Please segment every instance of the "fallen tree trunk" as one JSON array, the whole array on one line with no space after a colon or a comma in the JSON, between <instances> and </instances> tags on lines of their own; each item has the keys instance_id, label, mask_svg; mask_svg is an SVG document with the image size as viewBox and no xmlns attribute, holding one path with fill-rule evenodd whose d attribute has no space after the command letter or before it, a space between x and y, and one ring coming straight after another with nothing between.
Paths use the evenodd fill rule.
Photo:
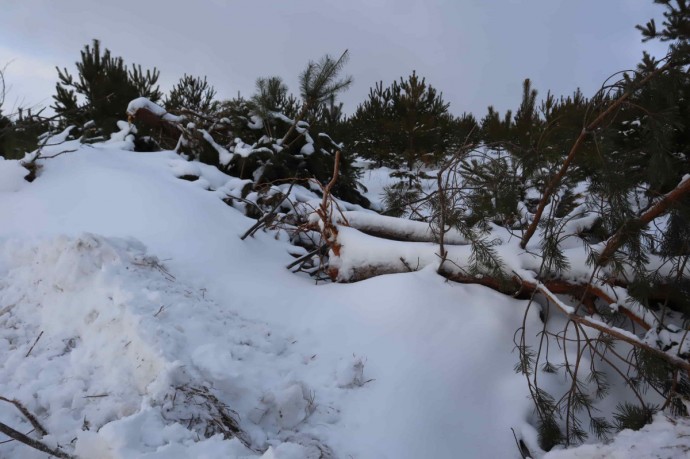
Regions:
<instances>
[{"instance_id":1,"label":"fallen tree trunk","mask_svg":"<svg viewBox=\"0 0 690 459\"><path fill-rule=\"evenodd\" d=\"M168 119L160 113L156 113L146 106L136 107L128 111L128 122L147 127L158 134L159 138L165 142L168 147L173 148L176 144L183 131L180 124Z\"/></svg>"},{"instance_id":2,"label":"fallen tree trunk","mask_svg":"<svg viewBox=\"0 0 690 459\"><path fill-rule=\"evenodd\" d=\"M332 251L330 255L329 274L334 281L342 283L351 283L382 275L416 271L430 265L438 265L440 259L436 244L424 243L391 241L368 236L353 228L341 226L337 229L336 251ZM521 299L529 299L540 284L528 279L534 278L534 273L514 265L513 274L501 278L488 275L474 275L466 273L471 255L471 246L448 246L447 262L439 274L448 279L458 283L483 285L499 292ZM624 288L624 286L598 285L556 278L539 280L553 293L570 296L583 305L589 315L596 313L595 301L599 300L607 306L611 306L645 331L656 325L656 320L633 308L622 305L628 298L616 298L615 287Z\"/></svg>"},{"instance_id":3,"label":"fallen tree trunk","mask_svg":"<svg viewBox=\"0 0 690 459\"><path fill-rule=\"evenodd\" d=\"M429 223L384 216L379 214L359 211L346 211L342 213L346 218L350 226L368 235L396 241L411 242L432 242L437 243L439 239L437 235ZM469 243L458 230L452 229L445 233L444 238L444 243L448 245L465 245Z\"/></svg>"}]
</instances>

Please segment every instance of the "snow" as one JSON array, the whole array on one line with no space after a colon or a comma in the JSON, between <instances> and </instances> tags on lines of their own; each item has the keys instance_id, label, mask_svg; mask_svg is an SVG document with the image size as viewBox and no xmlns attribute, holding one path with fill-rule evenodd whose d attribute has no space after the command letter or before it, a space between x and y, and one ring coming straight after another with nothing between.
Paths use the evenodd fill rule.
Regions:
<instances>
[{"instance_id":1,"label":"snow","mask_svg":"<svg viewBox=\"0 0 690 459\"><path fill-rule=\"evenodd\" d=\"M377 230L383 230L394 231L399 239L403 240L407 239L411 240L426 241L431 242L439 239L428 223L410 220L403 220L392 217L385 216L372 212L350 211L346 211L342 213L349 225L365 232ZM454 228L448 231L444 237L445 244L468 244L467 240ZM340 217L337 213L335 217Z\"/></svg>"},{"instance_id":2,"label":"snow","mask_svg":"<svg viewBox=\"0 0 690 459\"><path fill-rule=\"evenodd\" d=\"M687 458L690 454L690 422L686 419L671 419L658 413L652 423L642 428L638 431L626 430L620 432L612 442L608 444L583 445L573 449L552 451L544 455L544 459L649 459L653 458L664 459L680 459Z\"/></svg>"},{"instance_id":3,"label":"snow","mask_svg":"<svg viewBox=\"0 0 690 459\"><path fill-rule=\"evenodd\" d=\"M64 136L58 148L79 150L42 161L35 182L24 182L26 171L17 161L0 161L0 390L0 395L21 401L51 432L43 441L82 457L126 458L253 457L284 459L329 457L394 458L519 457L511 427L540 458L545 454L536 447L532 403L523 377L512 370L518 359L513 338L525 315L527 303L479 286L450 283L436 274L438 245L430 242L406 243L375 238L355 229L393 228L405 237L432 241L434 235L427 223L395 220L338 200L351 227L339 226L340 257L330 260L343 274L362 265L412 267L416 272L386 275L351 284L314 284L311 278L298 276L283 268L306 250L290 245L282 233L261 233L242 242L238 237L256 222L239 213L244 203L228 206L222 199L241 197L249 181L228 176L212 166L183 160L175 152L137 153L129 151L130 126L124 123L110 141L85 146ZM610 445L588 445L568 451L553 451L545 457L635 457L634 442L647 442L637 458L670 444L669 457L684 457L686 424L657 416L655 423L634 434L625 432ZM508 270L532 282L541 262L536 255L518 249L519 238L495 226L492 234L502 242L495 248ZM466 265L472 251L458 232L448 233L448 269ZM565 252L571 262L568 277L587 279L586 250L570 240ZM289 191L295 209L312 210L321 203L319 195L299 184ZM243 432L239 438L225 439L219 430L208 430L210 420L228 412ZM27 433L32 428L12 405L1 404L0 421ZM0 440L0 457L46 457L20 444ZM366 170L370 194L392 182L385 169ZM546 388L558 394L569 384L561 375L540 375ZM536 307L530 308L523 324L535 334L543 329ZM618 287L602 286L620 304L633 308ZM591 223L588 214L570 223L574 231ZM250 154L252 146L237 143L233 154ZM289 184L273 186L271 193L287 193ZM601 412L609 414L618 400L614 398ZM200 177L194 182L179 180L182 175ZM554 319L549 331L560 331Z\"/></svg>"},{"instance_id":4,"label":"snow","mask_svg":"<svg viewBox=\"0 0 690 459\"><path fill-rule=\"evenodd\" d=\"M21 165L18 161L10 161L0 156L0 193L6 193L18 191L28 184L24 179L25 176L29 174L29 171L23 167Z\"/></svg>"},{"instance_id":5,"label":"snow","mask_svg":"<svg viewBox=\"0 0 690 459\"><path fill-rule=\"evenodd\" d=\"M305 143L301 149L299 154L310 156L308 155L312 155L315 151L313 144L314 143Z\"/></svg>"},{"instance_id":6,"label":"snow","mask_svg":"<svg viewBox=\"0 0 690 459\"><path fill-rule=\"evenodd\" d=\"M249 144L245 144L239 137L234 140L235 145L233 149L234 154L236 154L244 158L248 157L255 152L254 146Z\"/></svg>"},{"instance_id":7,"label":"snow","mask_svg":"<svg viewBox=\"0 0 690 459\"><path fill-rule=\"evenodd\" d=\"M287 242L262 233L243 242L238 237L254 222L221 201L218 194L242 187L238 181L204 165L185 166L173 152L139 154L102 145L46 160L36 180L0 194L0 215L4 216L0 236L0 395L18 399L43 422L51 435L43 440L84 457L134 458L141 457L256 457L286 459L312 457L394 458L515 457L516 451L510 428L529 432L530 400L522 377L512 371L517 359L512 338L524 315L525 303L477 286L447 283L431 269L392 276L383 276L359 283L314 285L311 279L296 276L283 268L291 259ZM190 416L205 419L212 411L182 388L205 390L234 412L250 449L236 439L204 438L202 425L189 425ZM31 427L10 405L1 407L0 420L27 433ZM0 443L0 456L43 457L20 443ZM175 177L195 167L214 193ZM16 162L0 162L1 174L18 174ZM535 309L526 318L530 327L540 327Z\"/></svg>"},{"instance_id":8,"label":"snow","mask_svg":"<svg viewBox=\"0 0 690 459\"><path fill-rule=\"evenodd\" d=\"M231 161L234 155L226 149L220 145L216 143L212 136L205 130L200 130L204 139L218 152L219 156L219 163L224 166L227 166Z\"/></svg>"},{"instance_id":9,"label":"snow","mask_svg":"<svg viewBox=\"0 0 690 459\"><path fill-rule=\"evenodd\" d=\"M371 203L371 208L380 211L385 210L384 199L386 188L394 185L400 183L400 179L390 176L397 171L386 167L374 167L374 163L370 161L359 158L354 161L354 166L362 169L362 175L359 181L366 187L366 191L362 193ZM428 193L436 189L436 171L428 170L418 170L414 172L423 172L433 177L433 179L421 178L420 183L422 186L423 192Z\"/></svg>"}]
</instances>

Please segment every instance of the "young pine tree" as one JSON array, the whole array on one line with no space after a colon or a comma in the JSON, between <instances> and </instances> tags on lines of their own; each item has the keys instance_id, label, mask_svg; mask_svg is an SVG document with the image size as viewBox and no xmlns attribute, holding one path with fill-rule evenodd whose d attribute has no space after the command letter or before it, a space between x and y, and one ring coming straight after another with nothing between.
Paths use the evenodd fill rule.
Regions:
<instances>
[{"instance_id":1,"label":"young pine tree","mask_svg":"<svg viewBox=\"0 0 690 459\"><path fill-rule=\"evenodd\" d=\"M130 101L139 97L146 97L155 102L160 101L161 93L157 85L159 73L156 69L143 71L141 66L133 65L131 71L124 63L122 57L113 57L108 49L102 50L99 40L94 40L91 46L87 44L81 52L81 60L76 63L77 73L76 79L67 69L57 68L59 81L56 85L53 108L57 114L62 116L62 125L75 125L79 127L92 120L104 135L117 130L116 121L126 119L125 111Z\"/></svg>"}]
</instances>

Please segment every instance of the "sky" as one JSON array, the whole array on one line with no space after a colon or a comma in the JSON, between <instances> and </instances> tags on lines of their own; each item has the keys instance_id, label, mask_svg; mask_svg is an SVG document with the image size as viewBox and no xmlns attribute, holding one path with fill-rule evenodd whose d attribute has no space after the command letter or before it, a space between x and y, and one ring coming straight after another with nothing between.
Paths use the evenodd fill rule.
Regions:
<instances>
[{"instance_id":1,"label":"sky","mask_svg":"<svg viewBox=\"0 0 690 459\"><path fill-rule=\"evenodd\" d=\"M50 106L57 78L56 65L73 71L81 49L95 38L127 63L159 68L161 88L167 91L184 73L207 77L222 98L253 94L256 77L280 75L294 93L298 91L298 76L309 60L317 60L325 54L337 56L348 48L351 57L344 71L354 77L354 84L340 97L347 113L352 113L378 80L386 85L414 71L442 93L454 114L470 112L481 118L490 104L501 111L518 107L523 79L530 78L541 96L548 90L557 95L569 94L579 86L587 96L593 94L611 73L634 67L646 48L659 57L664 54L665 45L644 43L634 26L660 15L662 9L650 0L457 0L434 1L390 0L225 0L190 1L126 0L99 2L89 0L25 0L3 2L0 13L0 68L4 67L8 91L3 112L7 113L19 106Z\"/></svg>"}]
</instances>

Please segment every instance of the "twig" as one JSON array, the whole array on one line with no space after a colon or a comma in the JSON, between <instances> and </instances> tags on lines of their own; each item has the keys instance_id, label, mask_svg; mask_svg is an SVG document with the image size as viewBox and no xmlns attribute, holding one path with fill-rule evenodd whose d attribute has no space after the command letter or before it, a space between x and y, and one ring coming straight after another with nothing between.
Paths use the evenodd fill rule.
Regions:
<instances>
[{"instance_id":1,"label":"twig","mask_svg":"<svg viewBox=\"0 0 690 459\"><path fill-rule=\"evenodd\" d=\"M42 330L26 354L25 357L28 357L42 336L44 332Z\"/></svg>"},{"instance_id":2,"label":"twig","mask_svg":"<svg viewBox=\"0 0 690 459\"><path fill-rule=\"evenodd\" d=\"M690 191L690 178L685 178L679 185L648 209L637 218L626 221L618 230L607 242L598 259L599 264L603 266L610 261L613 255L623 242L623 237L627 229L640 225L646 225L659 216L668 210L670 206L681 198Z\"/></svg>"},{"instance_id":3,"label":"twig","mask_svg":"<svg viewBox=\"0 0 690 459\"><path fill-rule=\"evenodd\" d=\"M318 253L324 251L324 249L328 246L324 244L308 253L298 258L285 267L287 268L285 269L291 269L301 263L307 260Z\"/></svg>"},{"instance_id":4,"label":"twig","mask_svg":"<svg viewBox=\"0 0 690 459\"><path fill-rule=\"evenodd\" d=\"M517 438L517 436L513 428L511 428L516 444L523 459L531 459L532 457L530 452L523 440Z\"/></svg>"},{"instance_id":5,"label":"twig","mask_svg":"<svg viewBox=\"0 0 690 459\"><path fill-rule=\"evenodd\" d=\"M0 396L0 400L4 401L13 405L18 409L27 420L31 423L35 430L42 436L47 435L47 431L40 423L32 413L22 404L18 400L14 399L8 399L4 397Z\"/></svg>"},{"instance_id":6,"label":"twig","mask_svg":"<svg viewBox=\"0 0 690 459\"><path fill-rule=\"evenodd\" d=\"M248 236L252 236L273 217L276 215L276 211L289 196L294 184L292 181L287 191L283 196L274 206L268 213L266 213L250 228L239 238L244 241Z\"/></svg>"},{"instance_id":7,"label":"twig","mask_svg":"<svg viewBox=\"0 0 690 459\"><path fill-rule=\"evenodd\" d=\"M631 333L609 326L602 322L574 314L568 310L559 299L542 284L538 284L536 289L548 298L571 320L577 323L594 329L649 352L675 366L682 368L690 374L690 362L661 350L648 345L636 336Z\"/></svg>"},{"instance_id":8,"label":"twig","mask_svg":"<svg viewBox=\"0 0 690 459\"><path fill-rule=\"evenodd\" d=\"M70 153L75 152L78 150L76 149L72 149L70 150L64 150L52 155L47 156L41 155L37 155L36 159L51 159L66 153Z\"/></svg>"},{"instance_id":9,"label":"twig","mask_svg":"<svg viewBox=\"0 0 690 459\"><path fill-rule=\"evenodd\" d=\"M60 450L51 448L42 442L31 438L1 422L0 423L0 432L17 441L35 449L62 459L75 459L75 457L67 453Z\"/></svg>"}]
</instances>

